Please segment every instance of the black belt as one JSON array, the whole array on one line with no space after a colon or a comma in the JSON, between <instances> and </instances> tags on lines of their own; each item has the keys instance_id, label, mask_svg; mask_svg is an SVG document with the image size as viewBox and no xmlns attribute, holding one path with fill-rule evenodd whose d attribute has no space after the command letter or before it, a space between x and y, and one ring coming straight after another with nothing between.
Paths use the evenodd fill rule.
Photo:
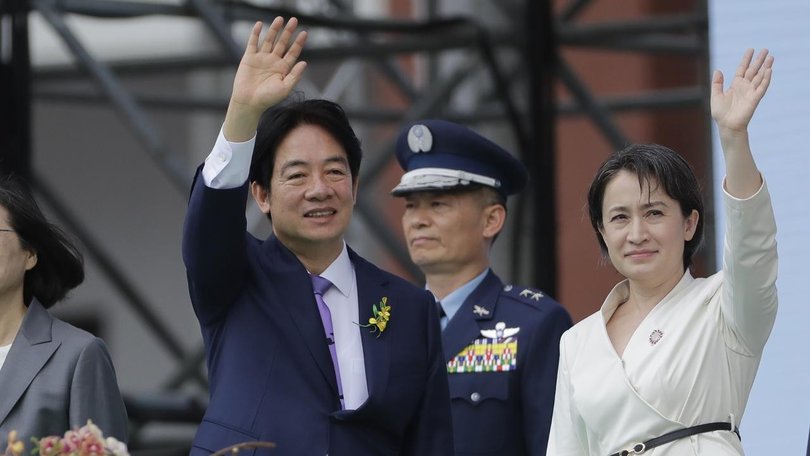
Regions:
<instances>
[{"instance_id":1,"label":"black belt","mask_svg":"<svg viewBox=\"0 0 810 456\"><path fill-rule=\"evenodd\" d=\"M686 437L697 434L721 430L733 432L740 438L739 432L737 428L733 423L725 422L713 422L694 426L670 432L642 443L636 443L629 449L615 453L609 456L627 456L637 454L641 454L648 450L673 441Z\"/></svg>"}]
</instances>

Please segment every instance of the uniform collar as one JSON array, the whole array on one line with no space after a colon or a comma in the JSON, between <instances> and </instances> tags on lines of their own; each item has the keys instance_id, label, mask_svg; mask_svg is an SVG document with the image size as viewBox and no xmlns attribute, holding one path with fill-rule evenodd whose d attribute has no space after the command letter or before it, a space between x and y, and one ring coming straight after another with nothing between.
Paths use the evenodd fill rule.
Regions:
<instances>
[{"instance_id":1,"label":"uniform collar","mask_svg":"<svg viewBox=\"0 0 810 456\"><path fill-rule=\"evenodd\" d=\"M447 316L448 320L451 320L455 314L460 308L469 296L481 283L484 279L489 271L487 267L483 272L471 280L450 293L445 298L441 300L440 304Z\"/></svg>"}]
</instances>

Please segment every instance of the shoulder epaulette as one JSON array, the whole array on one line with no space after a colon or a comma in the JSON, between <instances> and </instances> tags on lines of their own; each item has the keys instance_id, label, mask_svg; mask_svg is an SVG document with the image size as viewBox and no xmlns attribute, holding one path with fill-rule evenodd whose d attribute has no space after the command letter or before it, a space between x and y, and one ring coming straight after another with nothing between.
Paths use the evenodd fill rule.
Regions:
<instances>
[{"instance_id":1,"label":"shoulder epaulette","mask_svg":"<svg viewBox=\"0 0 810 456\"><path fill-rule=\"evenodd\" d=\"M515 300L528 304L536 304L542 301L547 295L538 289L517 285L508 284L503 287L501 294L509 297Z\"/></svg>"}]
</instances>

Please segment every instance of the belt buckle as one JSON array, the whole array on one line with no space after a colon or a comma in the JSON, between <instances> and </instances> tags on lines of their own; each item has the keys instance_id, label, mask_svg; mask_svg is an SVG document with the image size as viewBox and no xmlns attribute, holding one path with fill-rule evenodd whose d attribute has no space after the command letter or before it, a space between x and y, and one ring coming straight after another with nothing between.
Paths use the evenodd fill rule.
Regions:
<instances>
[{"instance_id":1,"label":"belt buckle","mask_svg":"<svg viewBox=\"0 0 810 456\"><path fill-rule=\"evenodd\" d=\"M623 450L620 454L624 456L643 454L646 450L647 449L645 443L636 443L628 450Z\"/></svg>"}]
</instances>

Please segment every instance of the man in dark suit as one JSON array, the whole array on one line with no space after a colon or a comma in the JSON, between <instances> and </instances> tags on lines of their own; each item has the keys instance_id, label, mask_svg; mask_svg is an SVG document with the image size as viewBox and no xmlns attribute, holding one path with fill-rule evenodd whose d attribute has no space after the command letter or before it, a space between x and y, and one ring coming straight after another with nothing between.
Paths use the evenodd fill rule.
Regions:
<instances>
[{"instance_id":1,"label":"man in dark suit","mask_svg":"<svg viewBox=\"0 0 810 456\"><path fill-rule=\"evenodd\" d=\"M447 377L441 355L439 325L432 296L365 261L345 245L344 238L355 200L361 152L359 143L339 105L320 99L280 105L300 78L306 63L297 61L306 37L305 32L293 38L297 22L275 19L264 39L260 41L261 23L255 25L235 77L232 96L220 136L194 182L185 223L183 249L191 297L206 345L211 401L194 440L191 454L206 454L243 441L272 441L277 445L272 455L444 455L452 453ZM273 234L263 242L246 232L244 209L248 191L272 222Z\"/></svg>"},{"instance_id":2,"label":"man in dark suit","mask_svg":"<svg viewBox=\"0 0 810 456\"><path fill-rule=\"evenodd\" d=\"M449 378L456 455L545 455L552 412L561 334L572 325L570 316L555 300L536 289L515 285L505 285L490 268L490 249L505 223L507 197L525 187L528 174L524 166L505 150L466 127L445 121L425 120L405 127L397 140L396 157L406 173L392 193L407 200L402 222L410 256L425 274L427 287L440 303L444 357Z\"/></svg>"}]
</instances>

